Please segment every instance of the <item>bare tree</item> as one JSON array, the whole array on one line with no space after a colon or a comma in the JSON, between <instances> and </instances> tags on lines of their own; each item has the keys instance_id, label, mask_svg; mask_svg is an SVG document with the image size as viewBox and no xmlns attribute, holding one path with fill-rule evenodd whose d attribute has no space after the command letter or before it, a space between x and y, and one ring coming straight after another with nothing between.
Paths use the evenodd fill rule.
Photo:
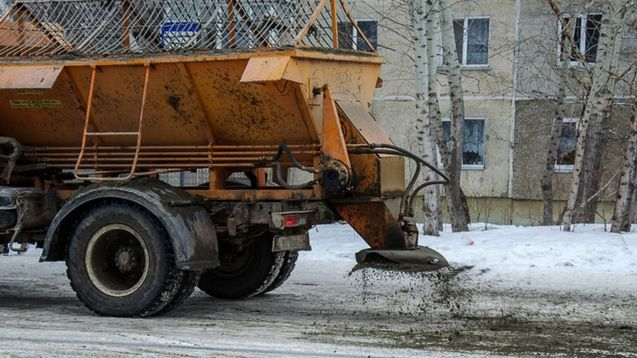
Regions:
<instances>
[{"instance_id":1,"label":"bare tree","mask_svg":"<svg viewBox=\"0 0 637 358\"><path fill-rule=\"evenodd\" d=\"M436 148L438 148L445 172L451 175L452 183L444 189L453 231L467 231L470 220L469 211L466 198L460 186L463 147L464 115L463 89L459 65L456 52L451 6L450 1L430 0L396 0L391 2L392 9L406 7L411 19L411 28L406 28L402 21L389 17L383 12L377 12L378 16L390 26L379 24L397 38L410 40L411 53L407 53L404 47L396 46L396 48L382 47L385 51L414 59L416 73L404 74L416 79L416 102L418 110L418 117L414 124L417 132L418 150L421 155L436 162ZM448 44L440 46L446 48L444 56L453 60L447 63L447 78L452 96L452 132L450 138L446 138L443 132L438 90L439 84L438 79L439 49L435 36L440 34L441 16L443 9L447 11L449 17ZM430 191L425 193L425 233L435 235L442 227L442 212L440 202L441 193ZM369 7L374 11L379 11L373 6ZM406 33L413 34L407 38Z\"/></svg>"},{"instance_id":2,"label":"bare tree","mask_svg":"<svg viewBox=\"0 0 637 358\"><path fill-rule=\"evenodd\" d=\"M560 144L560 139L566 111L565 107L567 82L570 77L570 62L573 46L564 41L561 51L562 64L560 69L555 118L553 124L548 152L543 175L541 181L541 187L543 203L543 225L553 225L553 181L555 164L557 161L557 156ZM565 21L558 10L557 12L559 17L565 34L565 38L572 39L570 29L572 25L570 21Z\"/></svg>"},{"instance_id":3,"label":"bare tree","mask_svg":"<svg viewBox=\"0 0 637 358\"><path fill-rule=\"evenodd\" d=\"M465 113L462 80L459 61L457 57L453 24L453 17L450 0L438 0L439 5L443 52L446 66L451 106L450 133L447 145L443 143L447 140L442 136L442 131L438 129L438 143L441 149L441 155L446 172L450 179L450 183L446 188L446 194L452 228L453 232L467 231L470 220L469 210L466 198L460 185L461 173L463 158L463 145Z\"/></svg>"},{"instance_id":4,"label":"bare tree","mask_svg":"<svg viewBox=\"0 0 637 358\"><path fill-rule=\"evenodd\" d=\"M625 18L630 6L634 6L631 0L613 0L605 3L600 32L596 64L592 73L592 81L584 114L580 122L580 128L577 143L573 174L566 211L564 218L564 231L570 231L574 222L578 202L582 202L582 191L585 179L591 177L590 171L585 171L586 146L590 126L599 130L604 126L597 126L596 121L602 123L607 119L612 103L615 77L611 74L618 60L622 42L622 31L624 26Z\"/></svg>"},{"instance_id":5,"label":"bare tree","mask_svg":"<svg viewBox=\"0 0 637 358\"><path fill-rule=\"evenodd\" d=\"M416 78L416 106L419 116L416 121L417 138L421 156L433 163L436 163L436 144L430 116L427 98L429 91L429 83L431 67L429 63L430 44L427 40L429 35L426 23L433 14L423 6L423 0L411 0L410 6L414 38ZM438 186L428 186L423 195L424 222L424 234L438 236L442 226L440 190ZM434 173L426 171L424 181L433 181L437 179Z\"/></svg>"},{"instance_id":6,"label":"bare tree","mask_svg":"<svg viewBox=\"0 0 637 358\"><path fill-rule=\"evenodd\" d=\"M633 115L630 134L628 140L625 151L621 177L619 187L616 198L616 202L612 219L611 232L619 233L620 232L630 232L634 214L634 207L636 191L637 169L637 92L636 88L637 84L633 79L632 84Z\"/></svg>"},{"instance_id":7,"label":"bare tree","mask_svg":"<svg viewBox=\"0 0 637 358\"><path fill-rule=\"evenodd\" d=\"M428 89L427 101L430 127L434 140L439 152L447 152L446 142L444 140L444 135L442 131L442 118L438 98L438 94L436 90L437 82L438 54L435 44L435 28L439 27L438 14L435 10L433 0L425 0L423 3L424 7L424 11L427 15L425 23L427 37L426 42L428 61L428 78L427 91ZM442 218L442 209L439 204L438 211L438 217ZM439 229L442 230L442 220L441 218Z\"/></svg>"}]
</instances>

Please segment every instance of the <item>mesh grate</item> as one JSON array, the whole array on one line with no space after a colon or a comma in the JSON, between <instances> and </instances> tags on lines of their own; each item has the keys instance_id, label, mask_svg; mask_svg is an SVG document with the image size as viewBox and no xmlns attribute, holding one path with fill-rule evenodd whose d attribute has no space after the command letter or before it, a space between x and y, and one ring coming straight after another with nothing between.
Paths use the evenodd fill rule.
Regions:
<instances>
[{"instance_id":1,"label":"mesh grate","mask_svg":"<svg viewBox=\"0 0 637 358\"><path fill-rule=\"evenodd\" d=\"M16 1L4 15L0 24L0 57L13 58L40 56L89 56L143 54L148 53L183 53L197 51L214 51L262 48L277 48L290 46L332 48L335 44L332 28L332 9L329 1L323 0L259 0L255 1L235 0L60 0L47 1L30 0L26 1ZM338 42L341 49L356 50L360 39L354 39L351 29L355 27L344 1L337 1L335 16L339 31Z\"/></svg>"}]
</instances>

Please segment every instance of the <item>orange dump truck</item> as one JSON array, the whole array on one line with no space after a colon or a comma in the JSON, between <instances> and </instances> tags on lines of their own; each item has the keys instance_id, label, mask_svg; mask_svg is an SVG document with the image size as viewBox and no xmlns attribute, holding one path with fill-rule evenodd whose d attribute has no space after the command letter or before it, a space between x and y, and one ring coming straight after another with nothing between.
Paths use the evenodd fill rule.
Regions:
<instances>
[{"instance_id":1,"label":"orange dump truck","mask_svg":"<svg viewBox=\"0 0 637 358\"><path fill-rule=\"evenodd\" d=\"M237 299L263 294L277 288L290 276L299 251L310 249L308 230L314 225L346 220L371 247L356 255L361 265L431 271L447 265L445 259L433 250L418 246L418 230L414 222L414 198L425 186L444 183L447 177L422 159L394 145L368 112L383 62L341 1L147 0L95 1L91 0L15 1L0 22L0 243L8 250L22 251L32 242L43 248L41 261L66 261L70 281L80 300L98 314L117 316L148 316L168 311L180 305L198 287L214 297ZM172 186L158 179L165 173L207 173L208 181L195 187ZM442 180L416 185L421 166L437 172ZM408 159L417 165L414 177L406 181L404 165Z\"/></svg>"}]
</instances>

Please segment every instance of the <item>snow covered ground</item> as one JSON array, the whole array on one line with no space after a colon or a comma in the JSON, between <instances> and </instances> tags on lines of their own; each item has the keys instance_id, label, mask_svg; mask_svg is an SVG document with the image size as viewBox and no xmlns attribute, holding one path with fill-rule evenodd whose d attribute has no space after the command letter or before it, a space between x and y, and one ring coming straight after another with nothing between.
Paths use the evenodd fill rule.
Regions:
<instances>
[{"instance_id":1,"label":"snow covered ground","mask_svg":"<svg viewBox=\"0 0 637 358\"><path fill-rule=\"evenodd\" d=\"M425 238L420 242L441 251L453 264L461 266L469 265L474 267L473 272L486 272L476 279L503 287L524 286L542 289L576 289L590 291L620 290L637 293L637 233L621 234L614 234L604 231L603 225L578 225L573 233L563 232L559 226L551 227L529 227L495 226L489 225L487 231L484 224L472 225L473 232L456 234L445 233L439 238Z\"/></svg>"},{"instance_id":2,"label":"snow covered ground","mask_svg":"<svg viewBox=\"0 0 637 358\"><path fill-rule=\"evenodd\" d=\"M0 351L5 356L118 356L133 354L141 356L342 357L458 357L561 355L566 356L614 356L637 357L637 233L618 235L604 232L602 226L577 227L574 233L562 233L558 227L532 228L494 226L474 225L472 233L444 233L440 238L422 237L420 242L443 253L451 263L451 267L440 272L411 274L365 270L351 273L355 253L366 246L347 225L331 225L316 228L311 232L313 251L301 254L297 267L287 284L271 294L246 301L215 300L198 291L180 309L166 316L148 319L121 319L97 317L81 306L68 286L63 263L37 263L38 250L19 256L0 257Z\"/></svg>"}]
</instances>

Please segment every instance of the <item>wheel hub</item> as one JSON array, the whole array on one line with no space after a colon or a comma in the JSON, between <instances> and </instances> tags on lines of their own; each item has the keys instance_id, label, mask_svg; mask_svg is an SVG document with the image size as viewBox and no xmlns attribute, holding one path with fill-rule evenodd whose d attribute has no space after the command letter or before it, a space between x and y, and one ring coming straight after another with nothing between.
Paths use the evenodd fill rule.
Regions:
<instances>
[{"instance_id":1,"label":"wheel hub","mask_svg":"<svg viewBox=\"0 0 637 358\"><path fill-rule=\"evenodd\" d=\"M117 268L120 272L125 273L132 271L138 266L138 259L133 248L129 246L125 247L121 247L115 254L115 264Z\"/></svg>"},{"instance_id":2,"label":"wheel hub","mask_svg":"<svg viewBox=\"0 0 637 358\"><path fill-rule=\"evenodd\" d=\"M89 240L85 256L86 269L89 279L98 290L107 295L115 297L127 296L138 290L147 278L149 267L149 253L144 241L138 233L130 226L118 224L111 224L100 229Z\"/></svg>"},{"instance_id":3,"label":"wheel hub","mask_svg":"<svg viewBox=\"0 0 637 358\"><path fill-rule=\"evenodd\" d=\"M239 275L243 273L247 269L254 258L254 244L252 244L237 246L230 244L222 244L222 248L220 251L220 266L215 269L218 274L229 277Z\"/></svg>"}]
</instances>

